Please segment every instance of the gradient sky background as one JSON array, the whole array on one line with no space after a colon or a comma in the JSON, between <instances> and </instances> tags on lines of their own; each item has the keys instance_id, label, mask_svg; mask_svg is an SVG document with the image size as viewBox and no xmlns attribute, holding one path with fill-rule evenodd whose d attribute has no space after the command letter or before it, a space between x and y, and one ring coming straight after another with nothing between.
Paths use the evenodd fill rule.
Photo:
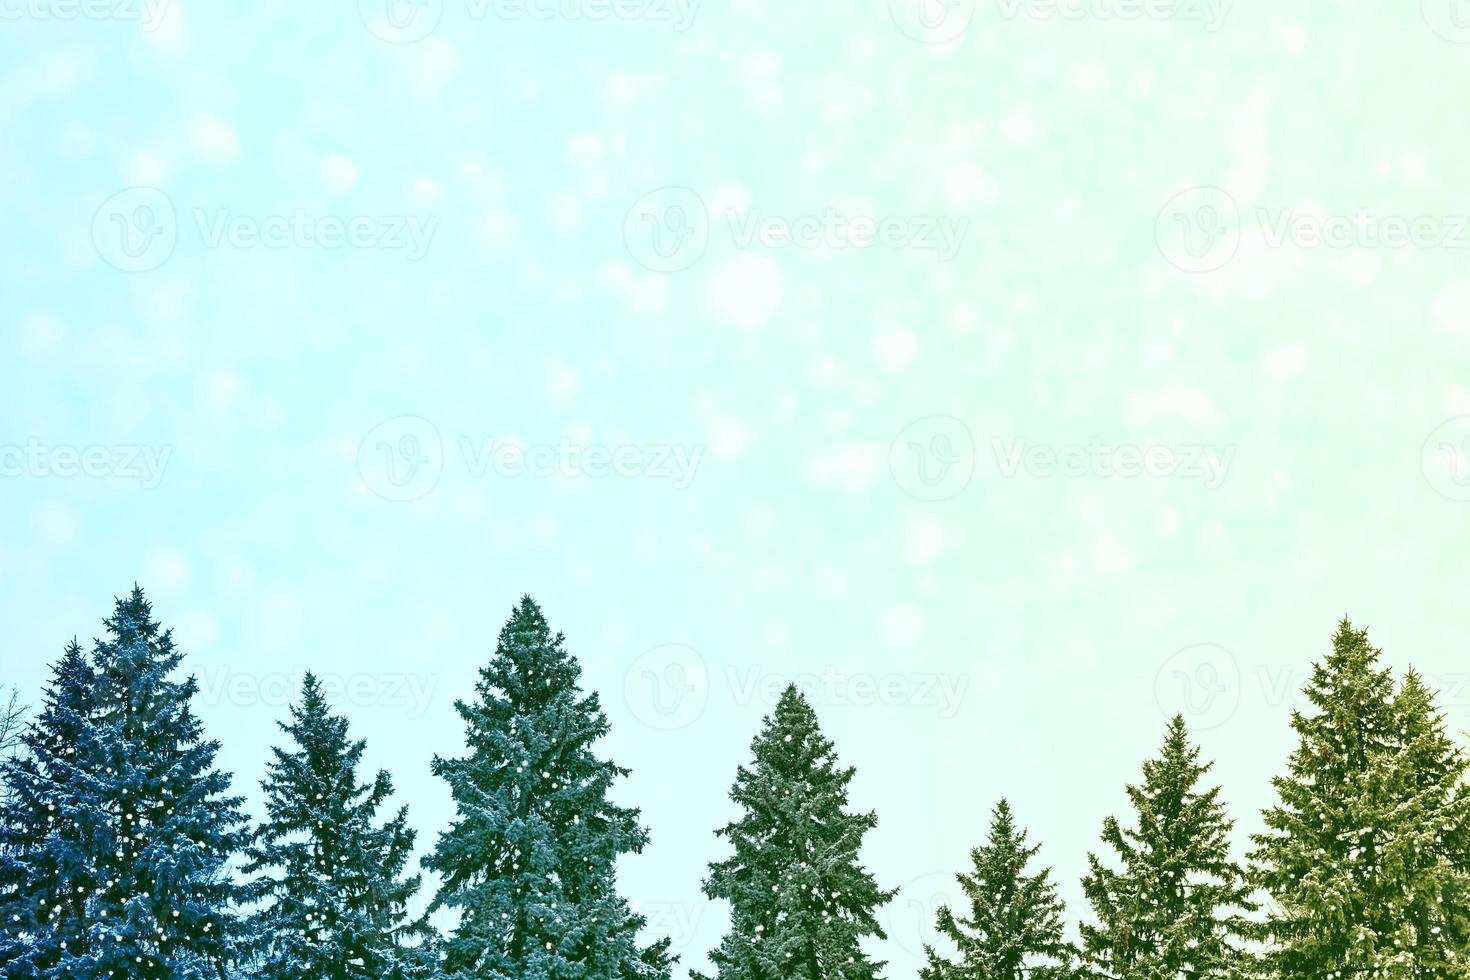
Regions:
<instances>
[{"instance_id":1,"label":"gradient sky background","mask_svg":"<svg viewBox=\"0 0 1470 980\"><path fill-rule=\"evenodd\" d=\"M1470 10L1461 0L1293 2L1072 0L1057 17L1039 0L799 4L626 0L616 8L455 0L216 4L106 0L84 17L60 0L3 0L0 36L0 337L0 619L7 625L3 674L33 701L68 638L95 636L114 596L141 582L202 680L201 713L253 807L275 723L308 666L334 685L373 766L390 768L425 847L452 812L428 759L461 750L453 698L467 694L516 598L530 592L569 641L613 723L606 751L635 770L621 797L642 806L654 844L623 867L624 885L696 967L727 920L699 891L736 767L780 685L798 679L856 776L853 801L880 814L864 855L881 883L905 888L888 912L890 977L912 977L933 916L1002 793L1042 845L1076 917L1085 855L1174 710L1186 711L1245 837L1285 760L1295 693L1343 615L1368 628L1396 669L1414 663L1442 687L1452 725L1470 728L1465 545L1470 503L1470 155L1461 94L1470 89ZM586 448L621 449L619 474L578 471ZM881 245L839 235L866 217L888 229ZM782 242L773 228L825 224L823 241Z\"/></svg>"}]
</instances>

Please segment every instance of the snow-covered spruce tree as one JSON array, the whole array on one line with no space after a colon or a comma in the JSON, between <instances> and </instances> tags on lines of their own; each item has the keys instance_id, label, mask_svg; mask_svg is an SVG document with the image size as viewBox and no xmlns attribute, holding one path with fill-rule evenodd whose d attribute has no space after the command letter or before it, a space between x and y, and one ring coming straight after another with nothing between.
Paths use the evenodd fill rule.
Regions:
<instances>
[{"instance_id":1,"label":"snow-covered spruce tree","mask_svg":"<svg viewBox=\"0 0 1470 980\"><path fill-rule=\"evenodd\" d=\"M84 768L77 763L90 757L93 672L79 646L73 641L53 668L42 711L21 733L20 753L4 761L5 807L0 817L0 918L6 926L0 937L0 972L9 977L43 977L57 975L66 949L84 943L88 918L87 903L97 884L88 850L90 829L96 827L97 813Z\"/></svg>"},{"instance_id":2,"label":"snow-covered spruce tree","mask_svg":"<svg viewBox=\"0 0 1470 980\"><path fill-rule=\"evenodd\" d=\"M969 903L968 913L958 916L947 905L938 909L936 930L956 946L958 957L946 957L926 945L927 966L920 971L924 980L1066 980L1073 975L1074 948L1064 939L1064 906L1046 867L1029 875L1026 868L1041 848L1027 845L1027 831L1016 826L1009 803L1003 799L993 809L988 841L970 852L972 871L955 876Z\"/></svg>"},{"instance_id":3,"label":"snow-covered spruce tree","mask_svg":"<svg viewBox=\"0 0 1470 980\"><path fill-rule=\"evenodd\" d=\"M1219 797L1219 788L1200 789L1198 783L1213 767L1199 762L1199 749L1190 744L1183 716L1175 716L1168 726L1161 757L1143 763L1143 784L1126 787L1136 816L1136 827L1123 828L1115 817L1106 817L1102 839L1115 853L1121 869L1111 868L1094 854L1089 854L1090 873L1081 881L1096 921L1081 924L1083 966L1090 975L1105 980L1237 980L1252 964L1242 944L1249 927L1244 914L1255 909L1243 869L1229 856L1229 835L1233 826Z\"/></svg>"},{"instance_id":4,"label":"snow-covered spruce tree","mask_svg":"<svg viewBox=\"0 0 1470 980\"><path fill-rule=\"evenodd\" d=\"M848 813L848 788L855 770L838 766L833 743L822 735L814 710L794 685L787 688L752 745L754 763L739 767L730 798L745 810L740 818L716 832L735 848L731 858L712 864L703 888L708 897L730 901L731 929L710 956L720 980L874 980L886 964L870 959L860 946L866 936L886 938L874 915L896 892L882 890L857 860L863 836L878 823L875 813Z\"/></svg>"},{"instance_id":5,"label":"snow-covered spruce tree","mask_svg":"<svg viewBox=\"0 0 1470 980\"><path fill-rule=\"evenodd\" d=\"M1329 655L1315 666L1305 693L1315 712L1292 714L1299 744L1288 761L1288 774L1273 780L1280 802L1263 814L1268 831L1254 837L1253 876L1272 899L1264 925L1268 968L1283 980L1344 980L1361 977L1449 978L1467 976L1465 944L1466 805L1460 779L1466 760L1446 738L1429 692L1415 675L1398 691L1366 633L1341 622Z\"/></svg>"},{"instance_id":6,"label":"snow-covered spruce tree","mask_svg":"<svg viewBox=\"0 0 1470 980\"><path fill-rule=\"evenodd\" d=\"M629 772L597 756L592 749L609 728L596 694L580 691L580 667L530 598L524 596L501 631L495 656L480 672L475 701L455 703L466 727L468 754L462 758L434 758L433 771L448 782L458 812L423 864L443 879L431 910L444 906L460 913L459 921L443 943L445 976L482 980L668 980L667 943L640 949L636 934L646 923L616 890L615 863L620 855L640 852L648 840L637 810L613 804L607 794L615 781Z\"/></svg>"},{"instance_id":7,"label":"snow-covered spruce tree","mask_svg":"<svg viewBox=\"0 0 1470 980\"><path fill-rule=\"evenodd\" d=\"M1463 749L1448 736L1433 693L1412 669L1406 676L1393 705L1398 722L1399 749L1393 768L1377 770L1378 778L1388 775L1388 784L1373 787L1396 816L1392 835L1385 840L1381 855L1389 889L1399 891L1404 929L1400 937L1408 976L1419 978L1470 977L1470 796L1464 780L1470 764Z\"/></svg>"},{"instance_id":8,"label":"snow-covered spruce tree","mask_svg":"<svg viewBox=\"0 0 1470 980\"><path fill-rule=\"evenodd\" d=\"M246 838L238 798L228 797L229 777L213 767L218 743L204 740L201 724L189 708L198 683L171 679L182 658L169 633L159 627L141 590L119 601L92 653L90 676L71 653L63 662L54 690L69 689L73 705L85 704L86 720L58 715L38 720L33 745L45 753L33 759L45 818L71 827L36 842L20 838L17 860L36 872L38 889L15 896L22 902L35 895L35 905L10 913L37 925L34 935L20 934L18 945L33 944L38 954L6 968L7 977L127 977L142 980L189 980L219 976L235 954L240 925L233 907L240 895L225 866ZM73 746L53 744L58 736L78 739Z\"/></svg>"},{"instance_id":9,"label":"snow-covered spruce tree","mask_svg":"<svg viewBox=\"0 0 1470 980\"><path fill-rule=\"evenodd\" d=\"M252 918L253 974L267 980L352 980L374 978L401 980L419 975L419 951L413 942L427 927L410 919L406 908L421 880L402 875L416 836L407 823L407 806L381 822L377 813L393 792L389 773L380 770L370 782L359 782L357 771L366 742L348 739L348 719L332 714L316 676L306 674L299 704L290 706L291 722L278 724L294 743L290 749L275 748L263 785L267 818L253 835L243 873L260 875L248 885L250 898L262 905Z\"/></svg>"}]
</instances>

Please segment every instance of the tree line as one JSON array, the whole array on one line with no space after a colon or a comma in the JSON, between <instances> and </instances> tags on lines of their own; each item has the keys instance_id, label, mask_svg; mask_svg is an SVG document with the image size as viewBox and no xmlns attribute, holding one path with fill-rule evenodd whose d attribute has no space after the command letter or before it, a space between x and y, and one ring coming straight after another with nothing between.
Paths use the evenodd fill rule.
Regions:
<instances>
[{"instance_id":1,"label":"tree line","mask_svg":"<svg viewBox=\"0 0 1470 980\"><path fill-rule=\"evenodd\" d=\"M204 978L454 980L669 980L678 965L667 938L645 939L647 921L617 889L615 862L649 843L639 810L612 803L608 791L630 772L594 751L609 726L596 693L582 690L579 665L529 596L516 605L469 699L454 703L466 731L463 752L431 761L455 801L455 815L420 862L438 883L424 913L411 913L422 880L408 865L417 840L405 807L391 808L392 777L360 772L364 748L308 673L264 774L264 818L251 824L191 706L198 684L180 671L182 655L138 588L118 602L89 652L72 641L55 664L42 702L0 770L0 964L6 978ZM1273 784L1278 796L1243 861L1231 856L1232 821L1181 716L1168 723L1158 755L1143 764L1126 819L1107 817L1081 886L1090 909L1073 931L1050 871L1007 801L995 803L985 835L957 876L962 906L939 908L934 928L945 948L927 947L921 980L1349 980L1470 978L1470 819L1466 753L1448 734L1433 693L1413 670L1397 681L1363 631L1342 622L1304 690L1311 708L1291 715L1298 744ZM730 927L710 956L714 980L876 980L886 972L866 949L884 933L877 915L895 895L862 866L860 847L878 819L849 805L853 768L841 765L808 700L790 686L764 722L730 790L740 816L716 832L729 847L704 878L703 893L730 906ZM453 925L440 932L428 920L442 908Z\"/></svg>"}]
</instances>

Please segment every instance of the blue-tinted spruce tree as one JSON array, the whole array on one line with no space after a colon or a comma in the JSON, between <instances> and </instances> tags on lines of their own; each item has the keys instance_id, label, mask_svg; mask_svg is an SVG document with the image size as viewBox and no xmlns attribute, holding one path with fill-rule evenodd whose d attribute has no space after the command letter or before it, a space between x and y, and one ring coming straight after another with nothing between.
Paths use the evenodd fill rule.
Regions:
<instances>
[{"instance_id":1,"label":"blue-tinted spruce tree","mask_svg":"<svg viewBox=\"0 0 1470 980\"><path fill-rule=\"evenodd\" d=\"M1431 693L1413 673L1398 691L1366 633L1343 621L1333 639L1332 651L1317 665L1304 692L1314 711L1293 713L1292 726L1299 739L1285 775L1273 780L1280 801L1264 813L1267 831L1254 837L1253 875L1271 898L1263 929L1268 970L1283 980L1354 980L1358 978L1459 978L1470 976L1470 950L1466 949L1467 800L1463 782L1466 757L1446 736Z\"/></svg>"},{"instance_id":2,"label":"blue-tinted spruce tree","mask_svg":"<svg viewBox=\"0 0 1470 980\"><path fill-rule=\"evenodd\" d=\"M1143 783L1126 787L1136 818L1136 827L1123 827L1115 817L1106 818L1102 838L1114 852L1121 866L1116 870L1089 853L1090 872L1081 882L1096 919L1081 926L1084 967L1097 980L1237 980L1253 965L1244 944L1249 924L1244 914L1255 910L1243 869L1229 858L1229 837L1232 825L1219 798L1219 788L1200 789L1199 781L1213 766L1199 763L1199 749L1190 744L1184 719L1177 715L1169 724L1160 758L1143 763Z\"/></svg>"},{"instance_id":3,"label":"blue-tinted spruce tree","mask_svg":"<svg viewBox=\"0 0 1470 980\"><path fill-rule=\"evenodd\" d=\"M744 810L740 818L716 832L734 846L732 857L712 864L703 888L708 896L731 903L731 929L710 956L719 980L875 980L886 964L871 959L860 946L866 937L886 938L874 913L896 893L881 889L858 861L863 836L877 824L876 814L848 812L848 788L855 770L838 766L834 744L821 733L813 708L795 686L788 687L752 744L753 763L739 767L730 798Z\"/></svg>"},{"instance_id":4,"label":"blue-tinted spruce tree","mask_svg":"<svg viewBox=\"0 0 1470 980\"><path fill-rule=\"evenodd\" d=\"M668 980L667 941L640 948L637 933L646 923L618 892L614 865L620 855L640 852L648 840L637 810L616 805L607 796L614 783L629 772L595 755L594 745L609 729L597 695L580 690L580 667L530 598L524 597L500 632L497 651L480 673L474 701L455 703L465 724L468 754L459 758L435 757L432 770L447 781L458 813L423 864L442 879L431 910L442 906L459 913L459 921L443 942L443 975L483 980Z\"/></svg>"},{"instance_id":5,"label":"blue-tinted spruce tree","mask_svg":"<svg viewBox=\"0 0 1470 980\"><path fill-rule=\"evenodd\" d=\"M0 817L0 914L6 927L0 935L0 971L7 977L41 977L59 975L66 949L85 943L88 919L87 902L97 886L88 849L89 827L96 822L97 811L84 767L77 763L90 757L93 672L79 646L73 641L53 668L41 713L23 730L19 752L4 763L5 808Z\"/></svg>"},{"instance_id":6,"label":"blue-tinted spruce tree","mask_svg":"<svg viewBox=\"0 0 1470 980\"><path fill-rule=\"evenodd\" d=\"M207 741L190 705L198 683L172 678L183 656L156 622L142 592L137 589L118 603L87 665L74 650L59 664L48 707L29 735L30 758L6 771L14 796L6 835L15 842L6 857L6 903L11 925L5 951L7 977L127 977L142 980L186 980L219 976L235 957L242 928L234 907L240 895L225 866L246 839L239 799L228 795L230 777L213 766L218 743ZM37 837L26 819L63 829ZM27 775L37 796L22 798Z\"/></svg>"},{"instance_id":7,"label":"blue-tinted spruce tree","mask_svg":"<svg viewBox=\"0 0 1470 980\"><path fill-rule=\"evenodd\" d=\"M1039 845L1028 846L1026 830L1017 827L1009 803L1003 798L994 809L987 842L971 851L971 872L956 875L969 907L959 914L945 905L937 911L936 930L955 946L957 955L947 956L926 945L927 964L921 971L922 980L1069 980L1077 951L1064 938L1064 905L1046 867L1028 875L1026 868L1039 851Z\"/></svg>"},{"instance_id":8,"label":"blue-tinted spruce tree","mask_svg":"<svg viewBox=\"0 0 1470 980\"><path fill-rule=\"evenodd\" d=\"M252 973L266 980L367 980L373 978L397 980L430 975L423 939L428 927L409 916L408 905L420 884L419 876L403 876L416 837L407 824L407 806L382 821L377 815L392 793L390 774L380 770L370 782L359 782L358 771L366 742L349 739L347 718L332 714L317 677L306 674L299 703L290 707L291 722L278 725L291 739L291 748L275 748L264 782L266 819L254 833L243 872L257 877L247 885L249 897L260 906L251 919Z\"/></svg>"}]
</instances>

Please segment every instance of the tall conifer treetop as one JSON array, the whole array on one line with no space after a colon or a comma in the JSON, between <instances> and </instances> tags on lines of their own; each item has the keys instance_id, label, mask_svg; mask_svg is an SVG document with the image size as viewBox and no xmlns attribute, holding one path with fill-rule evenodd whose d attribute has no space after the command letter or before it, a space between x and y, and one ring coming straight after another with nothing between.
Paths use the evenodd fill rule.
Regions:
<instances>
[{"instance_id":1,"label":"tall conifer treetop","mask_svg":"<svg viewBox=\"0 0 1470 980\"><path fill-rule=\"evenodd\" d=\"M1467 976L1466 924L1467 818L1464 786L1465 756L1446 736L1431 694L1412 672L1399 692L1366 633L1343 621L1332 640L1332 650L1314 669L1305 693L1314 711L1293 713L1292 726L1299 738L1285 775L1272 780L1280 801L1263 814L1267 832L1254 836L1253 869L1257 883L1272 896L1262 934L1268 942L1267 965L1282 980L1375 977L1447 978Z\"/></svg>"},{"instance_id":2,"label":"tall conifer treetop","mask_svg":"<svg viewBox=\"0 0 1470 980\"><path fill-rule=\"evenodd\" d=\"M371 977L397 980L424 975L428 965L425 952L411 941L427 932L423 923L410 921L406 907L419 886L419 878L402 876L416 836L407 824L407 806L380 823L377 814L393 792L389 773L380 770L370 783L358 782L357 770L366 746L364 740L349 740L347 718L332 715L316 676L306 674L299 704L291 705L291 722L278 725L292 739L293 749L275 748L263 787L268 818L255 833L243 872L260 875L250 885L250 897L262 906L252 919L254 974L266 980L366 980Z\"/></svg>"},{"instance_id":3,"label":"tall conifer treetop","mask_svg":"<svg viewBox=\"0 0 1470 980\"><path fill-rule=\"evenodd\" d=\"M0 964L8 976L39 977L58 975L66 946L81 946L86 935L86 899L96 888L95 864L88 849L89 829L99 817L88 780L93 741L90 734L94 672L74 639L53 668L41 713L23 730L20 753L4 760L5 810L0 820L0 914L6 927L0 934Z\"/></svg>"},{"instance_id":4,"label":"tall conifer treetop","mask_svg":"<svg viewBox=\"0 0 1470 980\"><path fill-rule=\"evenodd\" d=\"M772 980L777 977L810 980L870 980L880 975L884 964L870 959L860 946L867 937L885 938L875 912L896 893L881 889L857 860L864 835L878 824L875 814L848 812L848 788L855 770L838 766L834 744L823 735L811 705L795 686L788 687L752 744L753 763L739 767L730 798L744 810L741 817L716 832L734 847L731 858L712 864L704 886L707 896L730 901L732 926L720 946L710 954L720 980Z\"/></svg>"},{"instance_id":5,"label":"tall conifer treetop","mask_svg":"<svg viewBox=\"0 0 1470 980\"><path fill-rule=\"evenodd\" d=\"M503 980L660 980L668 976L667 942L641 949L636 934L645 923L617 891L614 866L619 855L640 852L648 840L637 810L612 803L607 793L628 771L595 755L594 745L609 729L597 695L580 691L580 668L530 597L524 597L502 630L494 657L481 669L474 701L455 703L465 725L468 754L460 758L435 757L433 771L447 780L458 811L452 826L442 834L424 865L443 877L434 905L458 911L461 919L445 942L445 969L451 976Z\"/></svg>"},{"instance_id":6,"label":"tall conifer treetop","mask_svg":"<svg viewBox=\"0 0 1470 980\"><path fill-rule=\"evenodd\" d=\"M1017 827L1009 803L1003 799L994 808L987 842L971 850L971 872L956 875L969 905L967 913L959 914L945 905L937 911L936 930L956 947L957 957L945 957L928 945L925 949L927 964L921 971L922 980L1062 980L1071 977L1076 952L1064 937L1064 906L1046 868L1027 875L1026 868L1039 851L1039 845L1028 845L1026 831Z\"/></svg>"},{"instance_id":7,"label":"tall conifer treetop","mask_svg":"<svg viewBox=\"0 0 1470 980\"><path fill-rule=\"evenodd\" d=\"M240 799L228 796L229 776L213 767L218 744L207 740L190 704L198 683L173 678L182 657L138 588L118 602L87 664L74 645L57 666L47 709L27 736L34 758L6 767L6 782L15 793L7 821L14 849L4 857L4 901L12 929L0 954L8 977L123 977L180 980L217 975L235 957L241 929L234 906L242 895L225 865L245 840ZM26 805L46 807L39 812L25 812Z\"/></svg>"},{"instance_id":8,"label":"tall conifer treetop","mask_svg":"<svg viewBox=\"0 0 1470 980\"><path fill-rule=\"evenodd\" d=\"M1465 782L1470 761L1461 745L1450 738L1433 694L1416 671L1408 671L1394 703L1400 731L1397 764L1388 768L1388 785L1375 787L1399 816L1394 834L1385 840L1383 859L1388 889L1399 892L1404 926L1397 937L1419 977L1445 978L1470 976L1470 793Z\"/></svg>"},{"instance_id":9,"label":"tall conifer treetop","mask_svg":"<svg viewBox=\"0 0 1470 980\"><path fill-rule=\"evenodd\" d=\"M1243 869L1229 858L1229 835L1233 825L1226 815L1217 787L1201 789L1198 784L1213 766L1199 762L1199 749L1190 744L1184 719L1176 715L1168 726L1161 756L1143 764L1143 783L1126 787L1137 825L1125 828L1114 816L1106 817L1102 837L1122 867L1113 868L1094 854L1089 854L1089 872L1081 884L1093 908L1095 922L1081 924L1085 966L1093 976L1110 980L1157 980L1187 977L1199 980L1236 980L1249 963L1242 944L1249 927L1244 914L1255 909Z\"/></svg>"}]
</instances>

